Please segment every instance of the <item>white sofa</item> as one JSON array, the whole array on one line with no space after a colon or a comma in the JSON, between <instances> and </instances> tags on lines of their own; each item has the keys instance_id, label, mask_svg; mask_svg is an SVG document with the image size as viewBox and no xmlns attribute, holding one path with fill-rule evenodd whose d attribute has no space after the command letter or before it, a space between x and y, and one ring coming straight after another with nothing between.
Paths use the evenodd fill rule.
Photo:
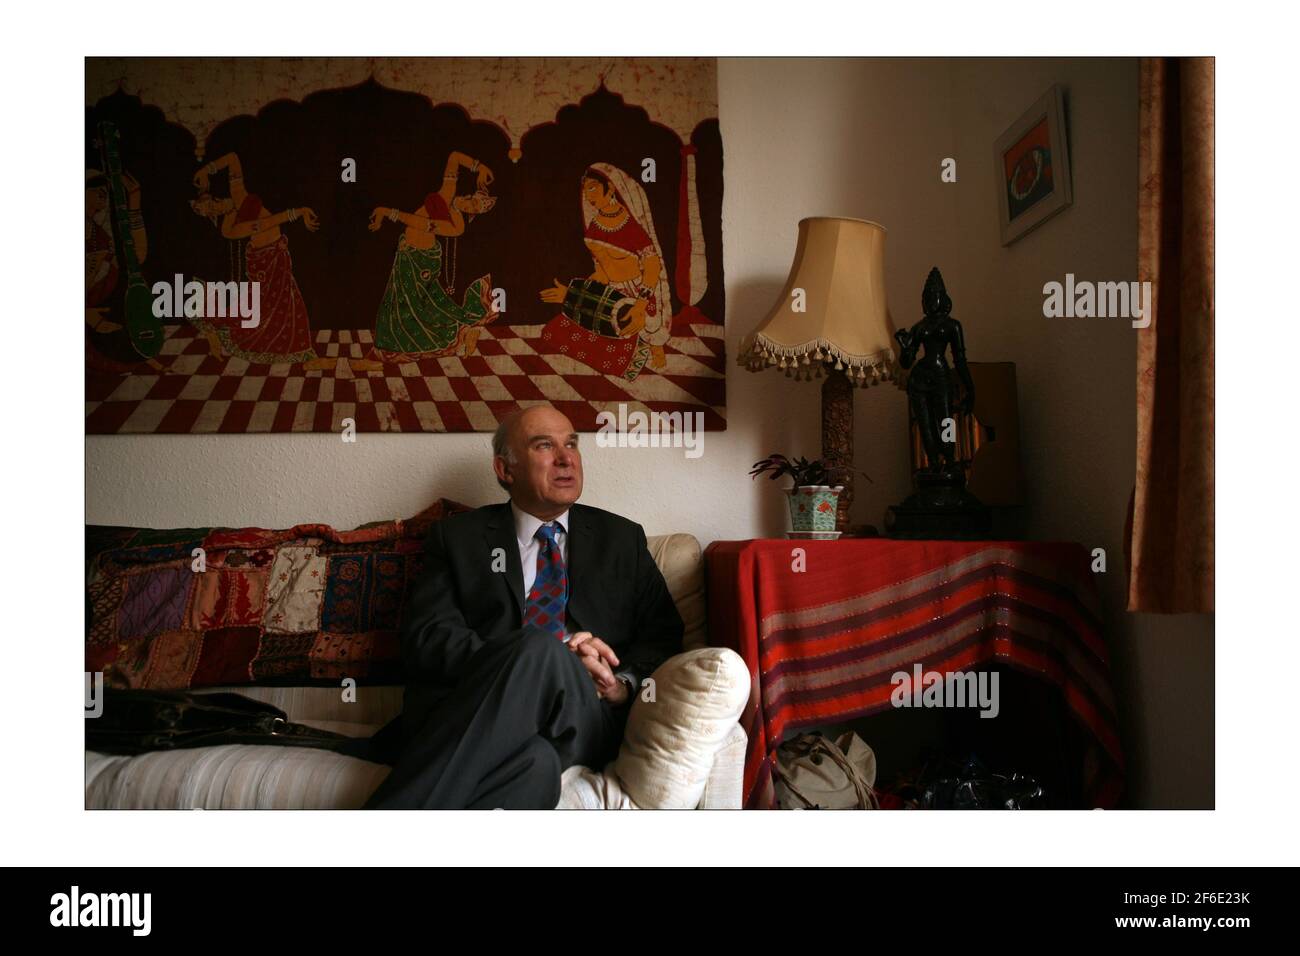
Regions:
<instances>
[{"instance_id":1,"label":"white sofa","mask_svg":"<svg viewBox=\"0 0 1300 956\"><path fill-rule=\"evenodd\" d=\"M740 808L746 736L737 721L749 694L749 670L733 651L707 647L702 555L698 541L688 534L649 537L649 548L662 571L685 624L685 651L655 671L655 702L635 701L619 758L605 768L572 767L564 772L559 808ZM360 807L390 771L390 767L316 748L242 745L226 745L123 756L86 751L86 809L347 809ZM289 720L356 736L370 736L402 710L401 686L361 687L354 702L344 702L337 687L212 687L207 692L231 691L266 701L285 711Z\"/></svg>"}]
</instances>

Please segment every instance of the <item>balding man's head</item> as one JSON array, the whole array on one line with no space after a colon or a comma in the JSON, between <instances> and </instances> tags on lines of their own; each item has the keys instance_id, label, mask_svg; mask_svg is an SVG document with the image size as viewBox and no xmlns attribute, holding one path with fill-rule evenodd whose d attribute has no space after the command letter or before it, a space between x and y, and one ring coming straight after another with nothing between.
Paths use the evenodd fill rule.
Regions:
<instances>
[{"instance_id":1,"label":"balding man's head","mask_svg":"<svg viewBox=\"0 0 1300 956\"><path fill-rule=\"evenodd\" d=\"M519 508L545 521L562 513L581 496L583 482L583 474L577 434L568 418L551 406L536 406L510 413L502 419L493 437L493 466L498 481Z\"/></svg>"},{"instance_id":2,"label":"balding man's head","mask_svg":"<svg viewBox=\"0 0 1300 956\"><path fill-rule=\"evenodd\" d=\"M510 437L513 429L521 416L526 409L518 409L508 413L500 420L492 438L492 450L494 459L501 458L510 466L515 465L518 460L517 456L510 443ZM498 484L508 492L510 485L498 476Z\"/></svg>"}]
</instances>

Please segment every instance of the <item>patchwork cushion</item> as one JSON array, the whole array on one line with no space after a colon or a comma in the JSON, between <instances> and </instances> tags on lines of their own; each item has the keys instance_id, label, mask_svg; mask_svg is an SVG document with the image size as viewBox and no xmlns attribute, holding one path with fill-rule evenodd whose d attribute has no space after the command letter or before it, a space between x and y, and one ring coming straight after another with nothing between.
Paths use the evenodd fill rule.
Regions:
<instances>
[{"instance_id":1,"label":"patchwork cushion","mask_svg":"<svg viewBox=\"0 0 1300 956\"><path fill-rule=\"evenodd\" d=\"M398 634L407 588L420 572L425 540L432 522L467 508L443 498L415 518L374 524L343 533L323 524L306 524L283 530L210 528L162 530L88 526L86 671L102 671L108 687L179 690L256 683L330 686L337 689L344 677L371 684L401 680Z\"/></svg>"}]
</instances>

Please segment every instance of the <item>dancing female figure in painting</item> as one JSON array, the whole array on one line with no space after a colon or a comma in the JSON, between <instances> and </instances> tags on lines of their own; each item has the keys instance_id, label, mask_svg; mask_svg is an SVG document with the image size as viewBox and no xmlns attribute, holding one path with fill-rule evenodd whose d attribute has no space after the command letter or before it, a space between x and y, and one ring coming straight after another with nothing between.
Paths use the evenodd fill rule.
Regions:
<instances>
[{"instance_id":1,"label":"dancing female figure in painting","mask_svg":"<svg viewBox=\"0 0 1300 956\"><path fill-rule=\"evenodd\" d=\"M621 170L607 163L594 163L583 174L581 188L585 244L592 257L594 268L588 280L576 279L567 285L555 280L555 286L541 291L541 300L558 304L598 301L614 311L607 323L597 319L594 325L579 318L579 323L599 333L625 338L636 337L649 352L649 364L656 369L666 365L664 346L671 334L671 303L663 256L646 196L640 184ZM612 302L616 298L633 301L629 308Z\"/></svg>"},{"instance_id":2,"label":"dancing female figure in painting","mask_svg":"<svg viewBox=\"0 0 1300 956\"><path fill-rule=\"evenodd\" d=\"M473 216L490 211L497 201L486 191L494 176L486 166L461 152L450 153L440 190L429 193L419 207L410 213L382 206L373 211L368 228L377 232L386 220L400 223L406 228L398 244L390 277L378 311L374 352L383 360L397 362L455 354L473 354L482 326L498 315L491 305L491 279L488 274L475 279L467 288L459 304L443 284L442 274L445 258L440 238L455 239L464 233ZM455 194L460 169L464 167L477 174L477 190L472 196Z\"/></svg>"},{"instance_id":3,"label":"dancing female figure in painting","mask_svg":"<svg viewBox=\"0 0 1300 956\"><path fill-rule=\"evenodd\" d=\"M239 317L221 319L203 318L192 319L206 335L214 355L231 355L258 364L303 363L306 370L335 368L336 360L315 355L305 301L294 276L288 241L280 226L300 220L309 231L319 230L319 221L311 208L299 207L273 213L264 207L258 195L247 192L238 155L230 153L200 168L193 180L201 195L190 203L192 210L219 227L223 237L233 240L248 239L244 255L247 281L260 283L260 321L254 328L244 328ZM224 169L228 172L229 196L220 200L212 196L209 186L210 176Z\"/></svg>"}]
</instances>

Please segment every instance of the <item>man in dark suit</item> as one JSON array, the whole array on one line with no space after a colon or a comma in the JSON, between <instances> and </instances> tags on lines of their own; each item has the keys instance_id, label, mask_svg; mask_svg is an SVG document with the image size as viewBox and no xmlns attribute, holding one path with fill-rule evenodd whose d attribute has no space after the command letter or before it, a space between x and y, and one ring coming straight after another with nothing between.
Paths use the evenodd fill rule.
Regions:
<instances>
[{"instance_id":1,"label":"man in dark suit","mask_svg":"<svg viewBox=\"0 0 1300 956\"><path fill-rule=\"evenodd\" d=\"M643 679L682 647L683 624L639 525L614 514L577 504L584 481L577 435L567 417L549 406L536 406L506 418L493 438L494 470L511 501L450 517L435 524L428 540L423 575L412 590L402 623L401 646L407 683L402 716L377 736L397 736L399 749L393 771L366 803L366 808L553 808L559 800L561 772L576 763L598 769L617 755L629 711Z\"/></svg>"}]
</instances>

